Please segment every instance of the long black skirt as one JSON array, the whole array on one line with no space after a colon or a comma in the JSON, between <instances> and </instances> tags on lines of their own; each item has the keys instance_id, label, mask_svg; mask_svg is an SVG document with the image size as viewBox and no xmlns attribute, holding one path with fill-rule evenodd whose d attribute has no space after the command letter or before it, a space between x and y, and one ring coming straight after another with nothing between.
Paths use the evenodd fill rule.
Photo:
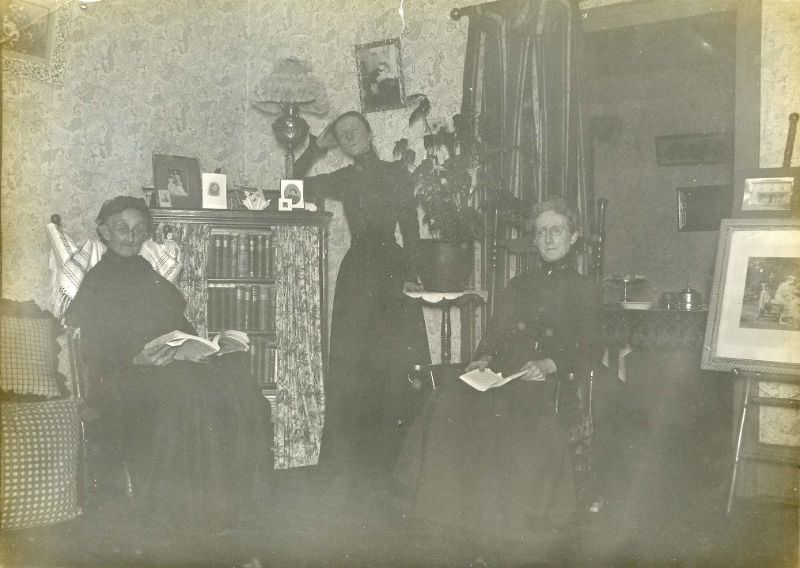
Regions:
<instances>
[{"instance_id":1,"label":"long black skirt","mask_svg":"<svg viewBox=\"0 0 800 568\"><path fill-rule=\"evenodd\" d=\"M239 353L211 359L208 363L174 362L164 367L141 367L121 385L119 405L126 447L125 454L132 477L134 503L146 522L156 525L215 530L250 523L263 509L269 490L269 473L272 468L269 409Z\"/></svg>"},{"instance_id":2,"label":"long black skirt","mask_svg":"<svg viewBox=\"0 0 800 568\"><path fill-rule=\"evenodd\" d=\"M412 517L483 534L491 534L517 541L531 538L544 532L552 532L568 526L576 510L576 492L568 436L557 420L553 410L554 380L540 382L515 381L497 389L480 393L453 377L431 396L412 427L400 454L395 472L395 478L409 489Z\"/></svg>"},{"instance_id":3,"label":"long black skirt","mask_svg":"<svg viewBox=\"0 0 800 568\"><path fill-rule=\"evenodd\" d=\"M402 295L404 264L402 249L394 243L372 243L356 242L346 254L338 272L332 316L329 371L325 378L326 411L319 464L324 473L342 476L351 482L373 478L390 477L405 431L405 425L409 424L424 402L424 393L412 389L408 379L408 369L412 364L430 362L430 357L421 306Z\"/></svg>"}]
</instances>

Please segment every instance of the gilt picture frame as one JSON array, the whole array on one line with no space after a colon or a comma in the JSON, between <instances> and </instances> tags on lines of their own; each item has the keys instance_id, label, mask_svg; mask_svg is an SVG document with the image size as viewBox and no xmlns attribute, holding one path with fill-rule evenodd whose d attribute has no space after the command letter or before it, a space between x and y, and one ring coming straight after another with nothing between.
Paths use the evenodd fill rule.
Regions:
<instances>
[{"instance_id":1,"label":"gilt picture frame","mask_svg":"<svg viewBox=\"0 0 800 568\"><path fill-rule=\"evenodd\" d=\"M400 38L393 38L354 46L359 89L363 112L368 113L402 108L406 106L405 90L401 54Z\"/></svg>"},{"instance_id":2,"label":"gilt picture frame","mask_svg":"<svg viewBox=\"0 0 800 568\"><path fill-rule=\"evenodd\" d=\"M707 370L748 372L798 376L800 381L800 299L800 219L724 219L721 225L712 291L700 367Z\"/></svg>"},{"instance_id":3,"label":"gilt picture frame","mask_svg":"<svg viewBox=\"0 0 800 568\"><path fill-rule=\"evenodd\" d=\"M168 190L171 197L172 207L180 209L202 209L201 176L199 164L195 158L158 154L153 154L153 184L156 190Z\"/></svg>"},{"instance_id":4,"label":"gilt picture frame","mask_svg":"<svg viewBox=\"0 0 800 568\"><path fill-rule=\"evenodd\" d=\"M735 192L731 216L735 218L767 218L800 217L800 167L788 167L786 168L761 168L742 170L738 170L735 175Z\"/></svg>"},{"instance_id":5,"label":"gilt picture frame","mask_svg":"<svg viewBox=\"0 0 800 568\"><path fill-rule=\"evenodd\" d=\"M3 46L2 53L3 72L20 77L37 80L49 83L60 84L65 67L65 44L70 15L70 11L65 1L25 0L1 0L0 4L4 15L2 30L0 37Z\"/></svg>"}]
</instances>

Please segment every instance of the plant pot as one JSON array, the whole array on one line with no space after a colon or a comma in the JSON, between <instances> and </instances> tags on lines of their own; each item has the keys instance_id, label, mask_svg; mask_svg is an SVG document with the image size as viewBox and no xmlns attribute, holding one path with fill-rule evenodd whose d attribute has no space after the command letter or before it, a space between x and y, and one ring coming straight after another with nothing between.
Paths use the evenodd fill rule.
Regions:
<instances>
[{"instance_id":1,"label":"plant pot","mask_svg":"<svg viewBox=\"0 0 800 568\"><path fill-rule=\"evenodd\" d=\"M423 239L419 241L416 256L416 263L420 278L426 291L464 291L469 284L474 264L473 241L455 241L432 239Z\"/></svg>"}]
</instances>

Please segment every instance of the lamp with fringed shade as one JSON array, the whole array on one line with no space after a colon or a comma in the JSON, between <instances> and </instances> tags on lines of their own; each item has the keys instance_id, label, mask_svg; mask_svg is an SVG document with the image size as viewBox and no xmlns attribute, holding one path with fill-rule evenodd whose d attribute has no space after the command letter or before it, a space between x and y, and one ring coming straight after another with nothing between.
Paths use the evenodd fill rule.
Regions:
<instances>
[{"instance_id":1,"label":"lamp with fringed shade","mask_svg":"<svg viewBox=\"0 0 800 568\"><path fill-rule=\"evenodd\" d=\"M280 143L286 147L285 172L287 178L293 178L294 150L307 136L309 128L307 123L300 115L300 110L318 115L325 115L329 108L326 89L322 83L312 75L310 67L298 58L289 57L278 60L275 64L271 73L262 80L255 88L255 99L253 106L268 115L280 114L272 124L273 132Z\"/></svg>"}]
</instances>

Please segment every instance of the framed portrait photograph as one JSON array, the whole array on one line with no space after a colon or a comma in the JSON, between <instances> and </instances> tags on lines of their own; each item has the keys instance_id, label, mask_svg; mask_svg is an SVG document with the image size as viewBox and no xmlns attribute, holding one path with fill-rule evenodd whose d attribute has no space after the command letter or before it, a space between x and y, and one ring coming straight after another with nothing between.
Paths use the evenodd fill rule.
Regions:
<instances>
[{"instance_id":1,"label":"framed portrait photograph","mask_svg":"<svg viewBox=\"0 0 800 568\"><path fill-rule=\"evenodd\" d=\"M710 164L731 162L733 155L733 140L730 133L699 133L695 134L664 135L655 137L656 158L658 166L676 166Z\"/></svg>"},{"instance_id":2,"label":"framed portrait photograph","mask_svg":"<svg viewBox=\"0 0 800 568\"><path fill-rule=\"evenodd\" d=\"M775 374L800 375L800 272L800 221L791 219L724 219L721 225L714 279L703 349L701 367L708 370L753 372Z\"/></svg>"},{"instance_id":3,"label":"framed portrait photograph","mask_svg":"<svg viewBox=\"0 0 800 568\"><path fill-rule=\"evenodd\" d=\"M798 194L800 190L800 168L790 168L763 168L737 171L735 178L735 193L732 213L732 217L750 218L797 217L800 209L800 198Z\"/></svg>"},{"instance_id":4,"label":"framed portrait photograph","mask_svg":"<svg viewBox=\"0 0 800 568\"><path fill-rule=\"evenodd\" d=\"M732 196L732 185L714 185L712 186L700 186L677 188L678 230L683 232L690 231L715 231L719 230L721 220L729 216L730 212Z\"/></svg>"},{"instance_id":5,"label":"framed portrait photograph","mask_svg":"<svg viewBox=\"0 0 800 568\"><path fill-rule=\"evenodd\" d=\"M402 108L406 105L404 84L399 37L355 46L355 56L360 95L363 113L367 113Z\"/></svg>"},{"instance_id":6,"label":"framed portrait photograph","mask_svg":"<svg viewBox=\"0 0 800 568\"><path fill-rule=\"evenodd\" d=\"M155 190L158 198L157 203L157 208L172 208L173 205L170 193L168 190Z\"/></svg>"},{"instance_id":7,"label":"framed portrait photograph","mask_svg":"<svg viewBox=\"0 0 800 568\"><path fill-rule=\"evenodd\" d=\"M198 161L194 158L157 154L153 154L154 186L157 190L168 190L172 203L172 207L182 209L198 209L202 208L201 189L201 176Z\"/></svg>"},{"instance_id":8,"label":"framed portrait photograph","mask_svg":"<svg viewBox=\"0 0 800 568\"><path fill-rule=\"evenodd\" d=\"M59 84L65 68L65 40L71 11L62 6L47 0L1 0L0 6L4 15L0 41L2 45L3 71L22 77Z\"/></svg>"},{"instance_id":9,"label":"framed portrait photograph","mask_svg":"<svg viewBox=\"0 0 800 568\"><path fill-rule=\"evenodd\" d=\"M290 180L281 180L280 191L280 195L278 199L278 211L291 211L297 209L305 209L303 180Z\"/></svg>"},{"instance_id":10,"label":"framed portrait photograph","mask_svg":"<svg viewBox=\"0 0 800 568\"><path fill-rule=\"evenodd\" d=\"M228 209L227 191L227 176L220 173L204 173L201 175L202 193L202 207L205 209Z\"/></svg>"}]
</instances>

